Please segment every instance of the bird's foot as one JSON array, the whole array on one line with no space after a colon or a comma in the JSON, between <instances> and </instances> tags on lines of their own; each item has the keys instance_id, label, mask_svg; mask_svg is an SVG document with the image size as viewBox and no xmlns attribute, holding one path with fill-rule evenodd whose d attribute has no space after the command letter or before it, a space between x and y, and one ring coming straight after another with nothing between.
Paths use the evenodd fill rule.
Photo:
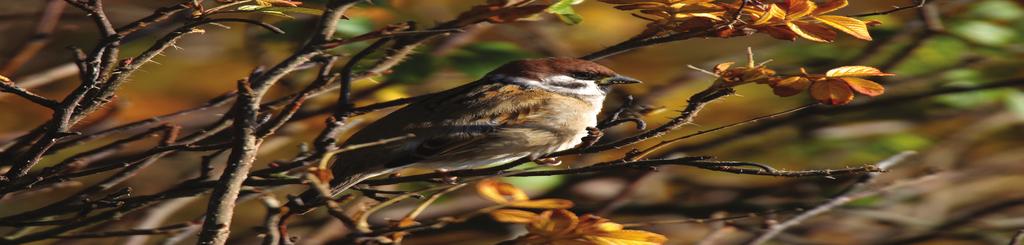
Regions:
<instances>
[{"instance_id":1,"label":"bird's foot","mask_svg":"<svg viewBox=\"0 0 1024 245\"><path fill-rule=\"evenodd\" d=\"M450 175L450 171L446 169L438 169L434 171L436 172L435 173L441 176L437 179L438 182L448 184L457 184L458 176L454 176Z\"/></svg>"},{"instance_id":2,"label":"bird's foot","mask_svg":"<svg viewBox=\"0 0 1024 245\"><path fill-rule=\"evenodd\" d=\"M583 137L581 142L578 148L587 148L596 144L604 134L599 128L595 127L587 127L587 136Z\"/></svg>"},{"instance_id":3,"label":"bird's foot","mask_svg":"<svg viewBox=\"0 0 1024 245\"><path fill-rule=\"evenodd\" d=\"M554 157L551 158L541 158L533 161L539 165L546 166L557 166L563 163L561 161Z\"/></svg>"}]
</instances>

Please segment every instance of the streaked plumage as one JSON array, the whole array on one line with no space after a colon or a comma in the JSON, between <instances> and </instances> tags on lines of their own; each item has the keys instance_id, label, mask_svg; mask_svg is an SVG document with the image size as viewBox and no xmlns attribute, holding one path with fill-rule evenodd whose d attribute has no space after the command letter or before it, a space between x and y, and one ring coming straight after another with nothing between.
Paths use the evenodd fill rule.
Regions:
<instances>
[{"instance_id":1,"label":"streaked plumage","mask_svg":"<svg viewBox=\"0 0 1024 245\"><path fill-rule=\"evenodd\" d=\"M513 161L525 157L537 157L576 146L587 133L587 128L596 125L608 85L639 82L619 75L607 68L589 61L567 58L546 58L511 62L495 70L479 80L423 98L378 120L362 129L347 140L344 145L360 144L411 134L416 135L411 139L340 153L331 167L335 178L332 185L337 193L365 179L407 167L452 170Z\"/></svg>"}]
</instances>

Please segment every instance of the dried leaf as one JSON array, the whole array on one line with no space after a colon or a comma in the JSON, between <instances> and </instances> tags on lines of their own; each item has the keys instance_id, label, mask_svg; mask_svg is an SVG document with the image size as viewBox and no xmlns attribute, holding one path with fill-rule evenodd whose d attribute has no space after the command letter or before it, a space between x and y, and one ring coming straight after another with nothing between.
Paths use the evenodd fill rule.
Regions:
<instances>
[{"instance_id":1,"label":"dried leaf","mask_svg":"<svg viewBox=\"0 0 1024 245\"><path fill-rule=\"evenodd\" d=\"M503 204L513 201L520 201L529 199L525 193L514 186L506 183L490 179L481 181L477 185L477 192L483 197L496 203Z\"/></svg>"},{"instance_id":2,"label":"dried leaf","mask_svg":"<svg viewBox=\"0 0 1024 245\"><path fill-rule=\"evenodd\" d=\"M762 32L768 34L774 38L782 40L794 41L798 37L796 33L792 31L786 26L768 26L764 27L757 28Z\"/></svg>"},{"instance_id":3,"label":"dried leaf","mask_svg":"<svg viewBox=\"0 0 1024 245\"><path fill-rule=\"evenodd\" d=\"M810 86L811 97L820 102L831 105L839 105L846 104L853 100L854 96L850 88L845 81L834 79L829 79L821 81L816 81Z\"/></svg>"},{"instance_id":4,"label":"dried leaf","mask_svg":"<svg viewBox=\"0 0 1024 245\"><path fill-rule=\"evenodd\" d=\"M574 205L573 201L562 199L541 199L539 200L534 200L516 201L507 203L508 206L512 207L525 208L548 209L565 209L573 207Z\"/></svg>"},{"instance_id":5,"label":"dried leaf","mask_svg":"<svg viewBox=\"0 0 1024 245\"><path fill-rule=\"evenodd\" d=\"M609 245L651 245L662 244L669 240L665 236L652 232L637 230L623 230L619 231L601 234L598 236L585 236L585 238L594 244Z\"/></svg>"},{"instance_id":6,"label":"dried leaf","mask_svg":"<svg viewBox=\"0 0 1024 245\"><path fill-rule=\"evenodd\" d=\"M806 16L810 15L816 8L815 3L809 0L788 0L786 5L787 5L784 9L786 13L785 20L797 20Z\"/></svg>"},{"instance_id":7,"label":"dried leaf","mask_svg":"<svg viewBox=\"0 0 1024 245\"><path fill-rule=\"evenodd\" d=\"M716 65L713 69L712 71L717 74L721 73L729 69L735 62L724 62L726 63L721 63Z\"/></svg>"},{"instance_id":8,"label":"dried leaf","mask_svg":"<svg viewBox=\"0 0 1024 245\"><path fill-rule=\"evenodd\" d=\"M811 14L812 16L816 16L832 12L845 7L849 4L847 0L831 0L819 5Z\"/></svg>"},{"instance_id":9,"label":"dried leaf","mask_svg":"<svg viewBox=\"0 0 1024 245\"><path fill-rule=\"evenodd\" d=\"M885 90L883 86L875 82L865 79L854 77L844 77L840 79L845 81L850 88L859 93L870 96L877 96L883 94Z\"/></svg>"},{"instance_id":10,"label":"dried leaf","mask_svg":"<svg viewBox=\"0 0 1024 245\"><path fill-rule=\"evenodd\" d=\"M794 76L776 82L770 85L773 89L774 94L784 97L792 96L800 93L807 89L811 83L809 79L799 76Z\"/></svg>"},{"instance_id":11,"label":"dried leaf","mask_svg":"<svg viewBox=\"0 0 1024 245\"><path fill-rule=\"evenodd\" d=\"M844 66L842 67L835 68L826 72L826 77L855 77L878 76L892 76L895 74L886 73L882 72L878 69L873 67L865 66Z\"/></svg>"},{"instance_id":12,"label":"dried leaf","mask_svg":"<svg viewBox=\"0 0 1024 245\"><path fill-rule=\"evenodd\" d=\"M547 235L548 236L561 236L570 233L574 229L575 229L579 221L578 216L568 210L560 209L555 210L550 210L542 212L528 227L528 229L531 233Z\"/></svg>"},{"instance_id":13,"label":"dried leaf","mask_svg":"<svg viewBox=\"0 0 1024 245\"><path fill-rule=\"evenodd\" d=\"M871 41L872 39L868 30L868 28L865 22L854 18L844 16L832 15L815 16L814 19L848 34L856 38L864 40Z\"/></svg>"},{"instance_id":14,"label":"dried leaf","mask_svg":"<svg viewBox=\"0 0 1024 245\"><path fill-rule=\"evenodd\" d=\"M492 218L499 222L506 223L519 223L523 224L530 223L536 218L538 217L538 214L531 212L522 210L510 209L501 209L490 212Z\"/></svg>"},{"instance_id":15,"label":"dried leaf","mask_svg":"<svg viewBox=\"0 0 1024 245\"><path fill-rule=\"evenodd\" d=\"M792 31L799 36L812 41L821 42L830 42L834 41L837 35L836 32L817 24L802 22L795 21L793 22L787 22L787 27Z\"/></svg>"},{"instance_id":16,"label":"dried leaf","mask_svg":"<svg viewBox=\"0 0 1024 245\"><path fill-rule=\"evenodd\" d=\"M780 20L785 19L787 13L778 6L779 5L774 4L770 4L767 10L763 13L760 16L752 25L763 25L768 23L773 20Z\"/></svg>"}]
</instances>

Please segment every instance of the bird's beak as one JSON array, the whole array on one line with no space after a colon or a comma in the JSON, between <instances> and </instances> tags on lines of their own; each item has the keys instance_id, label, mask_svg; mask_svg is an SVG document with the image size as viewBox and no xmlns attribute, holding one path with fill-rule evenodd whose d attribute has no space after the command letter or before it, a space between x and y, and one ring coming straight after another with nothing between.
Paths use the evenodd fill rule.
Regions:
<instances>
[{"instance_id":1,"label":"bird's beak","mask_svg":"<svg viewBox=\"0 0 1024 245\"><path fill-rule=\"evenodd\" d=\"M633 84L642 83L642 82L636 79L629 77L618 75L615 76L606 78L597 81L596 83L601 86L607 86L621 84Z\"/></svg>"}]
</instances>

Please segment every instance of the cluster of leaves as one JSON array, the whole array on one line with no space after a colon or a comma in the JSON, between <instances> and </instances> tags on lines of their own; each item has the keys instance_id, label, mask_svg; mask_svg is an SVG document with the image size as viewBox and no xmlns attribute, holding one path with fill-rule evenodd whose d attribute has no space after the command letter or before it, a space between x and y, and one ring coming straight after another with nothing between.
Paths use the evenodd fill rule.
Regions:
<instances>
[{"instance_id":1,"label":"cluster of leaves","mask_svg":"<svg viewBox=\"0 0 1024 245\"><path fill-rule=\"evenodd\" d=\"M644 35L649 36L710 30L714 30L717 36L728 37L758 33L764 33L776 38L786 40L794 40L798 37L817 42L830 42L835 40L838 30L860 39L872 40L867 27L875 23L844 16L827 14L848 6L847 0L831 0L819 5L810 0L785 0L777 2L764 2L757 0L742 0L732 3L715 0L599 0L603 2L617 5L617 9L629 11L637 11L644 15L633 14L636 16L651 21Z\"/></svg>"},{"instance_id":2,"label":"cluster of leaves","mask_svg":"<svg viewBox=\"0 0 1024 245\"><path fill-rule=\"evenodd\" d=\"M777 95L786 97L795 95L809 89L811 97L822 103L832 105L842 105L851 102L854 98L854 92L869 96L877 96L884 93L885 89L882 85L863 77L892 76L893 74L885 73L874 67L862 66L844 66L828 70L825 74L812 74L801 68L801 73L797 75L779 75L776 71L766 67L766 61L756 65L751 55L747 66L733 67L734 62L727 62L716 65L711 72L718 77L722 86L736 86L749 83L765 84L773 88L773 92Z\"/></svg>"},{"instance_id":3,"label":"cluster of leaves","mask_svg":"<svg viewBox=\"0 0 1024 245\"><path fill-rule=\"evenodd\" d=\"M481 196L498 204L489 214L496 220L504 223L525 224L528 233L515 239L514 244L614 244L631 244L644 245L662 244L668 240L665 236L650 232L639 230L626 230L623 225L595 215L585 214L581 216L567 210L574 205L571 201L562 199L548 199L532 200L521 190L510 184L494 180L483 180L477 186L477 191ZM539 213L518 209L512 209L508 208L546 209Z\"/></svg>"}]
</instances>

